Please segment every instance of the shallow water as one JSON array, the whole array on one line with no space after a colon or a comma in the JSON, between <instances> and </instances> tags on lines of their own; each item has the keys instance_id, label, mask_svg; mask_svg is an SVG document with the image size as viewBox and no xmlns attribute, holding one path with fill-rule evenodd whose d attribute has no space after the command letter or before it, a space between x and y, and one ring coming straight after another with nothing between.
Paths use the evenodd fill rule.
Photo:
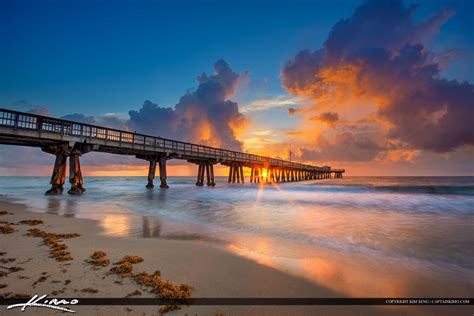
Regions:
<instances>
[{"instance_id":1,"label":"shallow water","mask_svg":"<svg viewBox=\"0 0 474 316\"><path fill-rule=\"evenodd\" d=\"M217 243L236 253L281 270L307 278L322 285L350 295L395 295L416 294L416 289L406 289L414 277L453 280L456 294L471 294L474 287L474 177L353 177L260 186L256 184L228 185L224 177L218 178L216 188L196 187L194 177L171 177L169 181L170 189L145 190L145 177L85 177L86 194L80 197L66 195L50 197L43 196L50 180L46 177L1 177L0 182L0 194L23 199L34 209L71 217L92 218L98 220L106 235L131 235L144 237L199 240ZM400 273L394 276L381 275L385 268ZM386 285L396 281L400 283L388 289Z\"/></svg>"}]
</instances>

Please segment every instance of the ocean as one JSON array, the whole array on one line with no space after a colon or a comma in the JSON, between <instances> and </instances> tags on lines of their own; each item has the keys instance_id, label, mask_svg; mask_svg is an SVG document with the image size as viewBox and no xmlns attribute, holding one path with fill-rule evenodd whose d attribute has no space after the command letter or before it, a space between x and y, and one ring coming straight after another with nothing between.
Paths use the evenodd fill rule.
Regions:
<instances>
[{"instance_id":1,"label":"ocean","mask_svg":"<svg viewBox=\"0 0 474 316\"><path fill-rule=\"evenodd\" d=\"M226 184L226 177L218 177L216 187L195 187L195 177L169 177L169 189L160 189L157 183L154 190L146 190L146 177L85 177L86 193L82 196L43 196L49 186L49 177L0 177L0 195L19 199L34 211L58 214L67 217L89 218L97 220L105 235L188 240L213 244L255 261L306 279L349 296L390 296L417 295L422 287L427 295L439 293L433 287L426 290L426 286L443 279L443 288L438 288L441 295L452 282L451 295L472 295L474 287L474 177L351 177L260 186L256 184Z\"/></svg>"}]
</instances>

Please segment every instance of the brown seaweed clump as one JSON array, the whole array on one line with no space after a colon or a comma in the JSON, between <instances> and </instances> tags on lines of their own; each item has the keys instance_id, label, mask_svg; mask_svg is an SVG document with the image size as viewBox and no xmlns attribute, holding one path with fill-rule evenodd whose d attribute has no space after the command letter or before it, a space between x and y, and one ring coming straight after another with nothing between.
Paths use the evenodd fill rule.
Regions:
<instances>
[{"instance_id":1,"label":"brown seaweed clump","mask_svg":"<svg viewBox=\"0 0 474 316\"><path fill-rule=\"evenodd\" d=\"M81 292L88 293L98 293L99 291L99 290L92 288L88 287L90 288L85 288L81 290Z\"/></svg>"},{"instance_id":2,"label":"brown seaweed clump","mask_svg":"<svg viewBox=\"0 0 474 316\"><path fill-rule=\"evenodd\" d=\"M0 233L5 234L10 234L17 231L18 230L16 230L8 224L0 226Z\"/></svg>"},{"instance_id":3,"label":"brown seaweed clump","mask_svg":"<svg viewBox=\"0 0 474 316\"><path fill-rule=\"evenodd\" d=\"M178 301L173 301L173 299L186 300L190 298L192 291L192 287L186 284L174 284L168 280L162 279L160 271L155 271L152 275L145 272L138 273L133 275L132 278L136 283L142 286L150 288L149 292L154 294L158 296L159 298L168 299L169 301L167 305L160 307L160 312L163 313L179 309L179 304L180 305Z\"/></svg>"},{"instance_id":4,"label":"brown seaweed clump","mask_svg":"<svg viewBox=\"0 0 474 316\"><path fill-rule=\"evenodd\" d=\"M91 260L87 260L85 261L96 267L106 266L110 264L110 260L106 258L106 253L102 251L96 251L90 256Z\"/></svg>"},{"instance_id":5,"label":"brown seaweed clump","mask_svg":"<svg viewBox=\"0 0 474 316\"><path fill-rule=\"evenodd\" d=\"M13 262L17 259L13 258L1 258L0 261L0 263L4 264Z\"/></svg>"},{"instance_id":6,"label":"brown seaweed clump","mask_svg":"<svg viewBox=\"0 0 474 316\"><path fill-rule=\"evenodd\" d=\"M80 234L74 233L49 233L36 228L32 229L29 229L27 234L25 235L27 236L45 238L52 237L50 238L64 239L68 239L78 237L80 236Z\"/></svg>"},{"instance_id":7,"label":"brown seaweed clump","mask_svg":"<svg viewBox=\"0 0 474 316\"><path fill-rule=\"evenodd\" d=\"M138 296L142 295L142 292L138 290L136 290L126 295L125 298L128 298L132 296Z\"/></svg>"},{"instance_id":8,"label":"brown seaweed clump","mask_svg":"<svg viewBox=\"0 0 474 316\"><path fill-rule=\"evenodd\" d=\"M0 215L7 215L10 213L7 211L0 210Z\"/></svg>"},{"instance_id":9,"label":"brown seaweed clump","mask_svg":"<svg viewBox=\"0 0 474 316\"><path fill-rule=\"evenodd\" d=\"M73 260L73 258L70 254L70 252L63 250L51 250L50 252L50 256L51 258L55 258L56 261L61 262L65 261L69 261Z\"/></svg>"},{"instance_id":10,"label":"brown seaweed clump","mask_svg":"<svg viewBox=\"0 0 474 316\"><path fill-rule=\"evenodd\" d=\"M128 275L132 272L133 268L133 266L132 264L128 262L125 262L121 264L110 269L110 272L117 274L123 277Z\"/></svg>"},{"instance_id":11,"label":"brown seaweed clump","mask_svg":"<svg viewBox=\"0 0 474 316\"><path fill-rule=\"evenodd\" d=\"M43 275L39 277L39 279L35 281L32 285L33 287L37 285L39 283L45 282L50 276L51 275Z\"/></svg>"},{"instance_id":12,"label":"brown seaweed clump","mask_svg":"<svg viewBox=\"0 0 474 316\"><path fill-rule=\"evenodd\" d=\"M103 251L96 251L91 255L91 259L100 259L106 257L106 253Z\"/></svg>"},{"instance_id":13,"label":"brown seaweed clump","mask_svg":"<svg viewBox=\"0 0 474 316\"><path fill-rule=\"evenodd\" d=\"M49 233L46 232L36 228L32 229L29 229L26 235L26 236L35 237L45 238L49 236Z\"/></svg>"},{"instance_id":14,"label":"brown seaweed clump","mask_svg":"<svg viewBox=\"0 0 474 316\"><path fill-rule=\"evenodd\" d=\"M139 263L143 262L143 258L139 256L131 255L126 255L119 261L113 264L117 265L122 264L126 262L133 264Z\"/></svg>"},{"instance_id":15,"label":"brown seaweed clump","mask_svg":"<svg viewBox=\"0 0 474 316\"><path fill-rule=\"evenodd\" d=\"M0 266L0 268L7 270L7 272L3 271L0 271L0 277L6 277L8 274L24 270L22 267L16 266L10 267Z\"/></svg>"},{"instance_id":16,"label":"brown seaweed clump","mask_svg":"<svg viewBox=\"0 0 474 316\"><path fill-rule=\"evenodd\" d=\"M62 239L67 239L77 237L81 235L74 233L63 233L65 234L49 233L36 228L34 229L29 229L27 234L27 236L43 238L43 244L50 247L51 251L50 252L50 257L55 259L57 262L70 261L74 259L67 250L68 249L67 244L61 243Z\"/></svg>"},{"instance_id":17,"label":"brown seaweed clump","mask_svg":"<svg viewBox=\"0 0 474 316\"><path fill-rule=\"evenodd\" d=\"M7 268L10 274L11 273L12 273L24 270L24 268L17 266L13 266L15 267L11 267Z\"/></svg>"},{"instance_id":18,"label":"brown seaweed clump","mask_svg":"<svg viewBox=\"0 0 474 316\"><path fill-rule=\"evenodd\" d=\"M32 226L36 225L43 224L43 221L38 219L35 219L31 220L25 220L18 222L21 224L29 225Z\"/></svg>"}]
</instances>

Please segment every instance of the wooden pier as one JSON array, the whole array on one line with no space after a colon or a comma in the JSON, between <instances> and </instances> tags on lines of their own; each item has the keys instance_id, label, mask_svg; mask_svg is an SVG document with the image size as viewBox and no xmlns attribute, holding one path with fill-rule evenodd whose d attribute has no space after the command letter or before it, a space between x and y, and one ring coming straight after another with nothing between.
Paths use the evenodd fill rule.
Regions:
<instances>
[{"instance_id":1,"label":"wooden pier","mask_svg":"<svg viewBox=\"0 0 474 316\"><path fill-rule=\"evenodd\" d=\"M166 168L166 161L172 159L180 159L185 160L198 166L196 186L215 186L214 165L219 164L229 167L228 183L241 184L245 183L243 167L250 168L250 183L274 183L313 180L331 178L342 178L345 169L332 169L328 166L321 167L289 161L179 141L87 124L4 109L0 109L0 144L38 147L47 153L55 155L55 161L51 179L51 187L45 194L54 195L63 193L66 176L67 161L69 157L69 179L71 187L68 194L79 195L85 191L80 162L80 156L92 151L102 152L125 155L133 155L137 158L146 160L149 164L148 180L146 187L150 189L154 188L154 180L157 166L160 174L160 188L168 188Z\"/></svg>"}]
</instances>

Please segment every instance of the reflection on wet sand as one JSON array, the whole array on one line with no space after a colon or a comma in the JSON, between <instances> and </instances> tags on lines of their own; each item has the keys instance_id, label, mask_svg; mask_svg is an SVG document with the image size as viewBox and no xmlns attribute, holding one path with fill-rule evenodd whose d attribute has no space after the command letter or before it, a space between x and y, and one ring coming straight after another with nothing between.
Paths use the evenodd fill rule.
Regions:
<instances>
[{"instance_id":1,"label":"reflection on wet sand","mask_svg":"<svg viewBox=\"0 0 474 316\"><path fill-rule=\"evenodd\" d=\"M158 219L157 219L153 217L143 216L143 227L142 225L143 232L143 236L144 238L155 237L155 238L160 237L161 229L161 225Z\"/></svg>"},{"instance_id":2,"label":"reflection on wet sand","mask_svg":"<svg viewBox=\"0 0 474 316\"><path fill-rule=\"evenodd\" d=\"M62 200L55 197L49 197L47 201L47 203L46 212L50 214L61 215L65 216L66 217L75 217L78 212L78 201L74 199L72 199Z\"/></svg>"},{"instance_id":3,"label":"reflection on wet sand","mask_svg":"<svg viewBox=\"0 0 474 316\"><path fill-rule=\"evenodd\" d=\"M473 280L457 278L447 272L426 264L406 262L380 256L337 251L323 248L316 248L318 255L310 258L295 258L276 256L269 254L268 248L275 249L275 241L267 238L255 238L254 247L250 249L232 244L227 248L232 252L256 261L260 263L310 280L345 296L364 297L446 297L448 292L450 297L469 297L474 292L474 284Z\"/></svg>"},{"instance_id":4,"label":"reflection on wet sand","mask_svg":"<svg viewBox=\"0 0 474 316\"><path fill-rule=\"evenodd\" d=\"M69 199L65 201L67 202L66 203L64 211L63 216L68 217L75 217L75 216L78 211L78 203L76 199Z\"/></svg>"},{"instance_id":5,"label":"reflection on wet sand","mask_svg":"<svg viewBox=\"0 0 474 316\"><path fill-rule=\"evenodd\" d=\"M123 236L130 235L131 227L130 216L121 214L104 214L100 219L100 225L103 229L105 234L110 235L119 236Z\"/></svg>"},{"instance_id":6,"label":"reflection on wet sand","mask_svg":"<svg viewBox=\"0 0 474 316\"><path fill-rule=\"evenodd\" d=\"M131 236L147 238L156 238L180 240L210 241L214 243L220 243L221 241L215 238L211 237L203 231L201 231L196 227L196 232L188 225L177 222L163 224L157 216L136 216L129 214L104 214L95 217L99 222L104 234L111 236Z\"/></svg>"},{"instance_id":7,"label":"reflection on wet sand","mask_svg":"<svg viewBox=\"0 0 474 316\"><path fill-rule=\"evenodd\" d=\"M59 211L61 207L61 201L58 199L53 197L49 197L51 198L48 198L47 207L47 211L45 212L52 214L59 214Z\"/></svg>"},{"instance_id":8,"label":"reflection on wet sand","mask_svg":"<svg viewBox=\"0 0 474 316\"><path fill-rule=\"evenodd\" d=\"M135 216L128 214L105 214L98 217L99 222L104 234L112 236L140 236L144 238L161 238L161 224L157 217L149 216Z\"/></svg>"},{"instance_id":9,"label":"reflection on wet sand","mask_svg":"<svg viewBox=\"0 0 474 316\"><path fill-rule=\"evenodd\" d=\"M446 270L442 272L433 266L415 266L389 258L376 257L348 252L342 252L321 248L315 249L319 255L311 258L294 258L269 255L275 246L275 242L268 238L256 238L252 249L230 244L227 249L236 254L248 258L266 266L306 279L340 294L339 297L471 297L474 290L474 283L472 279L453 278ZM419 315L449 315L455 310L460 314L466 312L466 306L451 307L451 310L443 310L438 306L376 306L380 313L392 312L408 315L414 314Z\"/></svg>"}]
</instances>

